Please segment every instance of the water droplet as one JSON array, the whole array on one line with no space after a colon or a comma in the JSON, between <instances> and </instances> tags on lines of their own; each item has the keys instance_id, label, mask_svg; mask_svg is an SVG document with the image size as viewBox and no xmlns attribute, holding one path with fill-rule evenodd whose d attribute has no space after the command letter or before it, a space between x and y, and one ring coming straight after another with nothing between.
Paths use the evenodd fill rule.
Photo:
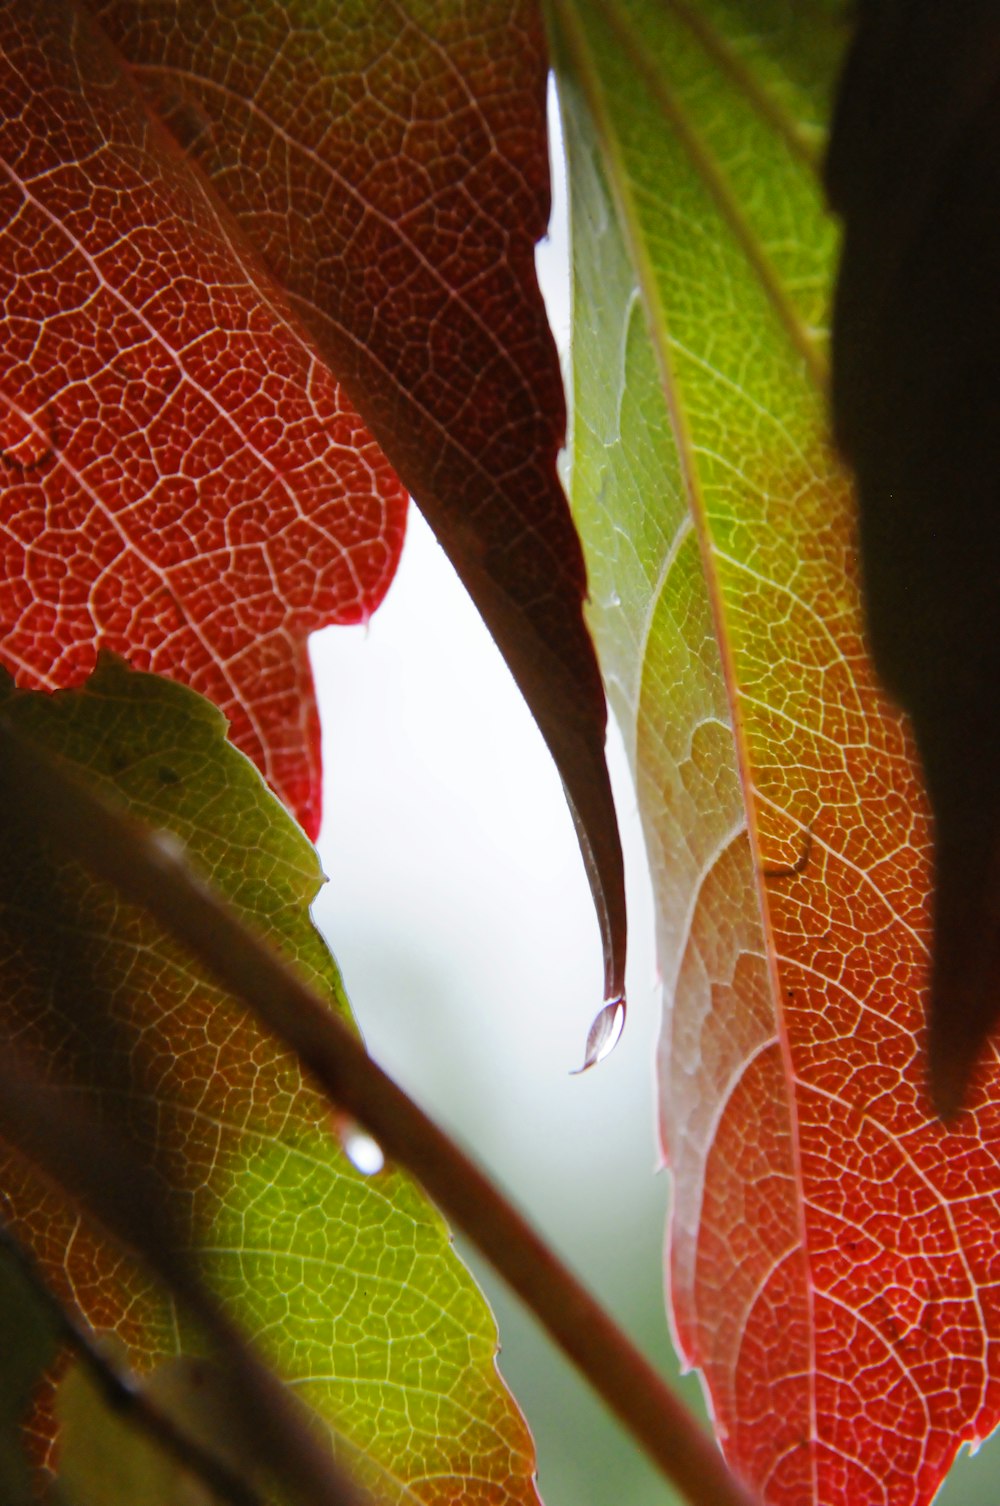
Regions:
<instances>
[{"instance_id":1,"label":"water droplet","mask_svg":"<svg viewBox=\"0 0 1000 1506\"><path fill-rule=\"evenodd\" d=\"M626 1001L623 994L607 1001L593 1021L587 1038L584 1061L577 1073L585 1072L608 1057L621 1038L626 1016Z\"/></svg>"},{"instance_id":2,"label":"water droplet","mask_svg":"<svg viewBox=\"0 0 1000 1506\"><path fill-rule=\"evenodd\" d=\"M362 1130L352 1127L342 1135L342 1145L345 1153L357 1171L366 1176L374 1175L384 1168L385 1158L380 1146L372 1137Z\"/></svg>"},{"instance_id":3,"label":"water droplet","mask_svg":"<svg viewBox=\"0 0 1000 1506\"><path fill-rule=\"evenodd\" d=\"M147 855L166 866L185 865L187 852L184 841L168 829L158 828L149 832L146 842Z\"/></svg>"}]
</instances>

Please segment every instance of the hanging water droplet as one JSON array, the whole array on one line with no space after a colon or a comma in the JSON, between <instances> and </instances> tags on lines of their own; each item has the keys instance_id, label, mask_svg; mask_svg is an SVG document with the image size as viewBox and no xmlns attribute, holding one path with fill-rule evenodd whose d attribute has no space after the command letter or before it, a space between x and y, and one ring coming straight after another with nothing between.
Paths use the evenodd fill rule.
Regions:
<instances>
[{"instance_id":1,"label":"hanging water droplet","mask_svg":"<svg viewBox=\"0 0 1000 1506\"><path fill-rule=\"evenodd\" d=\"M376 1141L364 1131L352 1126L342 1136L342 1145L345 1153L357 1171L366 1176L374 1175L381 1171L385 1164L384 1154Z\"/></svg>"},{"instance_id":2,"label":"hanging water droplet","mask_svg":"<svg viewBox=\"0 0 1000 1506\"><path fill-rule=\"evenodd\" d=\"M588 1033L583 1064L574 1075L584 1072L607 1058L617 1045L623 1031L626 1014L626 1000L623 994L608 1000L596 1016Z\"/></svg>"}]
</instances>

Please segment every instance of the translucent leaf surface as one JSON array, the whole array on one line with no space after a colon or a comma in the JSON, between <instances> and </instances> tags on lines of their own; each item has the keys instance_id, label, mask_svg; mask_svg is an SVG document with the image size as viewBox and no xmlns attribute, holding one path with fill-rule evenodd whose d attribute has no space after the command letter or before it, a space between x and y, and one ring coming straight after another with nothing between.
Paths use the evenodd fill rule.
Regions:
<instances>
[{"instance_id":1,"label":"translucent leaf surface","mask_svg":"<svg viewBox=\"0 0 1000 1506\"><path fill-rule=\"evenodd\" d=\"M195 686L226 711L236 740L314 835L320 816L319 732L305 643L308 632L328 623L366 621L392 576L402 539L406 498L382 454L258 259L145 108L112 50L71 4L5 0L0 9L0 561L5 587L0 605L0 660L26 686L78 684L92 668L98 645Z\"/></svg>"},{"instance_id":2,"label":"translucent leaf surface","mask_svg":"<svg viewBox=\"0 0 1000 1506\"><path fill-rule=\"evenodd\" d=\"M495 1370L496 1329L483 1300L452 1250L447 1228L411 1183L395 1170L365 1178L342 1152L331 1110L301 1079L297 1066L141 915L74 871L6 852L0 880L0 1023L56 1082L73 1083L146 1160L196 1247L212 1286L283 1375L329 1420L349 1463L359 1464L384 1500L442 1506L455 1501L536 1506L530 1438ZM307 910L321 880L315 854L242 756L226 744L220 713L185 688L105 660L83 688L49 695L5 689L2 708L17 728L78 768L143 821L183 840L190 860L265 937L269 937L342 1012L346 1007L335 967ZM176 1354L193 1341L171 1303L14 1157L7 1157L0 1179L20 1232L37 1249L53 1280L96 1327L115 1330L142 1366Z\"/></svg>"},{"instance_id":3,"label":"translucent leaf surface","mask_svg":"<svg viewBox=\"0 0 1000 1506\"><path fill-rule=\"evenodd\" d=\"M129 0L105 0L94 8L152 102L254 240L445 547L509 664L559 767L573 810L602 928L608 998L622 994L626 935L620 846L604 761L605 704L594 652L581 615L585 581L582 554L554 465L566 424L560 370L534 273L534 247L548 226L549 192L545 126L546 46L537 0L429 3L425 0L244 0L222 7L213 0L172 0L154 7Z\"/></svg>"},{"instance_id":4,"label":"translucent leaf surface","mask_svg":"<svg viewBox=\"0 0 1000 1506\"><path fill-rule=\"evenodd\" d=\"M658 897L658 937L666 1000L660 1059L662 1141L675 1178L669 1262L674 1319L684 1354L702 1370L726 1454L774 1506L913 1506L930 1501L961 1440L984 1436L998 1421L1000 1088L993 1066L976 1081L972 1111L946 1131L934 1120L924 1085L922 999L928 964L929 822L906 728L880 695L862 642L852 501L829 445L823 399L824 331L835 242L813 166L839 47L839 6L635 0L619 5L556 0L553 11L569 148L574 246L574 498L592 582L592 621L635 766Z\"/></svg>"}]
</instances>

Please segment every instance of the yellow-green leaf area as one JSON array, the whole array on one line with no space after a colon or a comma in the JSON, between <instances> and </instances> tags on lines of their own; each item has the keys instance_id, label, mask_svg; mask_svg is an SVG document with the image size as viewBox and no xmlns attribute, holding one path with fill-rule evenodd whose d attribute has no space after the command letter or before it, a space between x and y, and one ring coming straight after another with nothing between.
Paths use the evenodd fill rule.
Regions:
<instances>
[{"instance_id":1,"label":"yellow-green leaf area","mask_svg":"<svg viewBox=\"0 0 1000 1506\"><path fill-rule=\"evenodd\" d=\"M584 7L615 44L604 71L609 86L617 92L629 75L640 81L655 111L613 112L630 172L634 170L638 214L646 221L664 197L659 183L643 176L641 163L652 161L650 132L659 143L665 123L726 225L727 236L741 248L804 349L824 343L830 268L836 237L833 222L822 215L818 173L828 92L835 62L846 37L846 27L810 7L810 27L787 5L763 7L717 3L707 6L685 0L636 0L630 5L595 4ZM674 201L675 178L669 198L690 232L708 229L703 216L693 220L690 196ZM781 69L790 54L805 65L798 80ZM653 236L676 239L676 227ZM821 350L809 353L821 362Z\"/></svg>"},{"instance_id":2,"label":"yellow-green leaf area","mask_svg":"<svg viewBox=\"0 0 1000 1506\"><path fill-rule=\"evenodd\" d=\"M75 1086L146 1161L219 1296L272 1363L329 1422L340 1448L386 1501L534 1503L533 1452L527 1429L496 1372L496 1324L453 1249L447 1227L415 1186L394 1169L366 1178L342 1151L333 1110L303 1081L298 1065L144 916L71 866L55 863L26 840L0 873L0 1022L53 1078ZM346 1017L348 1008L335 964L310 918L309 906L323 880L315 852L250 764L226 742L224 720L210 704L185 688L105 658L83 688L49 695L2 689L3 717L141 821L182 841L188 861ZM12 1155L0 1173L20 1234L34 1244L54 1281L96 1327L116 1331L141 1369L197 1343L171 1301Z\"/></svg>"}]
</instances>

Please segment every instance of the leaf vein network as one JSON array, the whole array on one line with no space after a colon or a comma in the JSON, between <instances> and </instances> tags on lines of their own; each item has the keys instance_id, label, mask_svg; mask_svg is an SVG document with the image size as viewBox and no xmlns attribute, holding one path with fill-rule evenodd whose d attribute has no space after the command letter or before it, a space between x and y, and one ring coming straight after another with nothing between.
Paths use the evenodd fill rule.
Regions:
<instances>
[{"instance_id":1,"label":"leaf vein network","mask_svg":"<svg viewBox=\"0 0 1000 1506\"><path fill-rule=\"evenodd\" d=\"M792 824L804 837L810 835L814 847L820 848L832 862L840 864L852 871L876 896L891 918L912 937L923 954L929 956L929 946L927 940L899 913L868 871L853 861L845 854L834 849L817 834L814 827L800 820L758 789L754 788L754 798Z\"/></svg>"},{"instance_id":2,"label":"leaf vein network","mask_svg":"<svg viewBox=\"0 0 1000 1506\"><path fill-rule=\"evenodd\" d=\"M142 64L131 69L137 75L148 73L156 77L172 76L220 95L246 110L287 147L290 154L304 157L348 197L355 201L413 254L420 267L446 296L449 302L456 301L491 345L505 367L513 371L519 386L522 378L508 350L500 339L493 324L484 319L474 307L460 296L420 247L418 242L401 228L399 223L370 202L350 180L339 173L332 162L287 130L254 99L239 93L211 77L173 66ZM314 305L302 295L296 295L296 301L310 309L323 320L334 321L328 311ZM338 325L355 343L359 343L350 331L338 321Z\"/></svg>"},{"instance_id":3,"label":"leaf vein network","mask_svg":"<svg viewBox=\"0 0 1000 1506\"><path fill-rule=\"evenodd\" d=\"M716 558L735 570L751 578L770 591L788 597L791 602L810 618L819 630L819 636L825 639L832 652L831 658L823 668L831 668L837 664L849 667L842 648L834 636L828 622L824 620L815 606L796 593L789 585L771 578L726 552L715 547Z\"/></svg>"},{"instance_id":4,"label":"leaf vein network","mask_svg":"<svg viewBox=\"0 0 1000 1506\"><path fill-rule=\"evenodd\" d=\"M733 825L724 833L703 865L692 886L685 915L680 925L676 953L678 975L688 949L693 940L693 928L704 887L713 870L729 849L748 830L746 812L741 810L739 817ZM671 994L676 986L676 977L670 985L664 976L663 983Z\"/></svg>"},{"instance_id":5,"label":"leaf vein network","mask_svg":"<svg viewBox=\"0 0 1000 1506\"><path fill-rule=\"evenodd\" d=\"M979 1409L984 1405L989 1380L988 1358L989 1330L983 1309L980 1291L953 1216L953 1202L939 1190L910 1154L902 1138L892 1133L877 1117L871 1116L867 1120L897 1152L913 1176L925 1189L942 1214L952 1237L953 1249L963 1268L971 1295L979 1316L979 1332L982 1349L980 1372ZM812 1093L843 1108L848 1108L839 1096L815 1083L796 1077L797 1088L805 1093Z\"/></svg>"}]
</instances>

